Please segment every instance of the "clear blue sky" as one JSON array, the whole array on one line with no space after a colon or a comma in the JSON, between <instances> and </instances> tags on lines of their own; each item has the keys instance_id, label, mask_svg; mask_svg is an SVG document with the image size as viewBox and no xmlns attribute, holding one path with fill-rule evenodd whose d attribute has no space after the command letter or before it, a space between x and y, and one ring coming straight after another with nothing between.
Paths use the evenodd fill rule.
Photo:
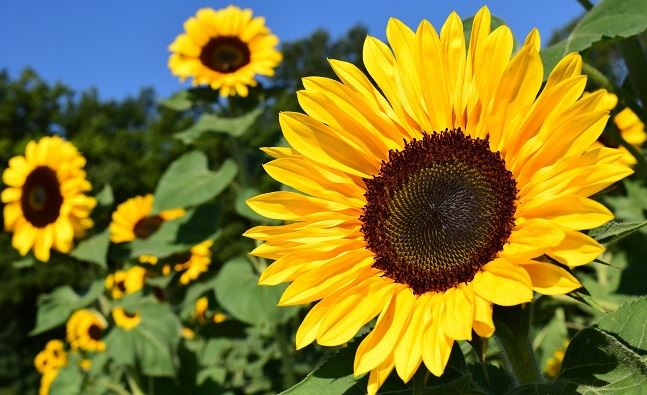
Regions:
<instances>
[{"instance_id":1,"label":"clear blue sky","mask_svg":"<svg viewBox=\"0 0 647 395\"><path fill-rule=\"evenodd\" d=\"M227 1L179 0L58 0L3 0L0 6L0 69L7 68L14 77L25 66L31 66L49 82L61 81L78 90L96 86L102 98L120 98L135 93L143 86L153 86L160 96L166 96L181 88L178 81L167 71L167 46L182 29L182 22L202 7L220 8L233 2ZM319 27L327 29L335 36L341 35L356 23L364 23L373 35L383 38L387 19L392 16L401 19L410 26L416 26L422 18L427 18L439 29L447 15L455 8L463 18L474 14L483 4L487 4L492 12L505 20L518 38L523 38L532 27L538 27L545 41L553 31L583 11L576 0L456 0L452 1L432 0L242 0L232 4L252 8L255 14L265 16L268 25L283 42L303 37Z\"/></svg>"}]
</instances>

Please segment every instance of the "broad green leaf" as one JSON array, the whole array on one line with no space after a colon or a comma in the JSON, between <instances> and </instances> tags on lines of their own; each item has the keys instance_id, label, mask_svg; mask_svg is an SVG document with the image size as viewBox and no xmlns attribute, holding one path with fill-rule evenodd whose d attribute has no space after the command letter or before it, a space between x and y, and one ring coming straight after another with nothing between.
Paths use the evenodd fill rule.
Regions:
<instances>
[{"instance_id":1,"label":"broad green leaf","mask_svg":"<svg viewBox=\"0 0 647 395\"><path fill-rule=\"evenodd\" d=\"M104 287L102 279L93 282L89 289L82 295L77 294L71 287L67 286L60 287L49 294L41 295L38 300L38 309L35 328L29 334L34 335L41 333L65 323L71 313L76 310L87 306L96 300L103 291Z\"/></svg>"},{"instance_id":2,"label":"broad green leaf","mask_svg":"<svg viewBox=\"0 0 647 395\"><path fill-rule=\"evenodd\" d=\"M195 206L206 202L212 199L222 192L233 180L237 172L237 165L231 160L226 160L216 172L209 170L206 155L200 151L193 151L183 155L171 164L158 183L154 196L153 212L158 213L164 210Z\"/></svg>"},{"instance_id":3,"label":"broad green leaf","mask_svg":"<svg viewBox=\"0 0 647 395\"><path fill-rule=\"evenodd\" d=\"M304 380L287 390L282 392L281 395L335 395L342 394L346 395L365 394L367 378L359 379L353 376L353 364L356 350L360 340L356 340L338 351L324 362L321 366L307 376Z\"/></svg>"},{"instance_id":4,"label":"broad green leaf","mask_svg":"<svg viewBox=\"0 0 647 395\"><path fill-rule=\"evenodd\" d=\"M82 393L83 375L77 363L69 363L68 365L60 369L50 388L49 395L77 395Z\"/></svg>"},{"instance_id":5,"label":"broad green leaf","mask_svg":"<svg viewBox=\"0 0 647 395\"><path fill-rule=\"evenodd\" d=\"M544 63L545 79L562 57L571 52L576 52L585 50L604 38L625 38L639 34L647 29L647 1L641 0L602 0L578 22L569 36L564 40L540 52Z\"/></svg>"},{"instance_id":6,"label":"broad green leaf","mask_svg":"<svg viewBox=\"0 0 647 395\"><path fill-rule=\"evenodd\" d=\"M101 191L96 194L95 197L99 206L109 206L113 204L114 202L114 196L112 188L110 184L105 184Z\"/></svg>"},{"instance_id":7,"label":"broad green leaf","mask_svg":"<svg viewBox=\"0 0 647 395\"><path fill-rule=\"evenodd\" d=\"M194 125L187 129L174 135L174 137L186 144L191 144L202 135L206 133L220 133L227 134L234 137L240 137L245 134L250 127L256 120L263 111L260 109L256 109L240 117L234 118L225 118L210 114L203 114Z\"/></svg>"},{"instance_id":8,"label":"broad green leaf","mask_svg":"<svg viewBox=\"0 0 647 395\"><path fill-rule=\"evenodd\" d=\"M177 111L184 111L190 109L192 105L191 97L190 92L186 90L182 90L174 94L169 98L161 101L160 104L165 107Z\"/></svg>"},{"instance_id":9,"label":"broad green leaf","mask_svg":"<svg viewBox=\"0 0 647 395\"><path fill-rule=\"evenodd\" d=\"M80 260L94 263L104 269L107 269L107 255L110 242L108 230L107 229L102 232L80 242L70 254L73 257Z\"/></svg>"},{"instance_id":10,"label":"broad green leaf","mask_svg":"<svg viewBox=\"0 0 647 395\"><path fill-rule=\"evenodd\" d=\"M644 361L647 354L647 297L643 296L623 304L616 312L602 316L597 323L598 328L617 337L620 341L631 348L637 353L641 355Z\"/></svg>"},{"instance_id":11,"label":"broad green leaf","mask_svg":"<svg viewBox=\"0 0 647 395\"><path fill-rule=\"evenodd\" d=\"M233 316L241 321L252 324L268 323L272 324L284 322L299 310L295 307L280 307L276 306L285 286L258 286L258 275L253 272L249 261L244 255L227 261L216 278L214 285L218 302Z\"/></svg>"},{"instance_id":12,"label":"broad green leaf","mask_svg":"<svg viewBox=\"0 0 647 395\"><path fill-rule=\"evenodd\" d=\"M106 351L116 363L140 369L145 375L154 376L174 376L177 368L177 346L179 342L181 325L169 305L150 302L145 302L138 305L128 305L126 310L132 313L139 312L141 316L141 323L129 331L115 325L106 338Z\"/></svg>"},{"instance_id":13,"label":"broad green leaf","mask_svg":"<svg viewBox=\"0 0 647 395\"><path fill-rule=\"evenodd\" d=\"M161 226L152 236L147 239L141 240L138 239L130 243L130 258L137 258L142 255L153 255L159 257L166 257L173 254L187 251L193 246L207 240L213 240L217 239L220 233L218 226L220 216L220 212L218 206L212 205L203 205L194 209L190 210L182 217L177 219L164 222Z\"/></svg>"},{"instance_id":14,"label":"broad green leaf","mask_svg":"<svg viewBox=\"0 0 647 395\"><path fill-rule=\"evenodd\" d=\"M610 221L610 222L589 231L589 236L601 243L609 244L610 243L615 242L639 230L643 227L647 225L647 221L641 222L628 222Z\"/></svg>"}]
</instances>

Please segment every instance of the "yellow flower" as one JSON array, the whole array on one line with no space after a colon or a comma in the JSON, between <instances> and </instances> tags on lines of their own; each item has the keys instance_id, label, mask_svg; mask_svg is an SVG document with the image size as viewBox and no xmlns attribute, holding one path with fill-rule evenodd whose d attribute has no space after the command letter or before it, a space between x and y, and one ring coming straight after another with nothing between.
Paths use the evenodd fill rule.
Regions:
<instances>
[{"instance_id":1,"label":"yellow flower","mask_svg":"<svg viewBox=\"0 0 647 395\"><path fill-rule=\"evenodd\" d=\"M122 328L127 331L131 330L139 325L141 321L141 314L138 312L133 313L125 310L121 307L117 307L112 310L112 315L116 325Z\"/></svg>"},{"instance_id":2,"label":"yellow flower","mask_svg":"<svg viewBox=\"0 0 647 395\"><path fill-rule=\"evenodd\" d=\"M210 8L199 9L195 17L190 18L184 23L185 33L179 35L169 47L171 54L168 63L171 72L183 81L191 77L193 85L210 85L212 89L220 89L221 96L239 95L245 97L248 93L248 87L257 85L256 75L273 76L275 68L281 60L281 55L275 48L280 40L265 26L264 17L253 17L251 9L240 9L234 5L217 11Z\"/></svg>"},{"instance_id":3,"label":"yellow flower","mask_svg":"<svg viewBox=\"0 0 647 395\"><path fill-rule=\"evenodd\" d=\"M180 277L180 283L185 285L199 277L203 273L207 271L211 261L211 246L213 245L213 241L207 240L191 248L190 255L186 261L175 265L175 269L177 272L184 271Z\"/></svg>"},{"instance_id":4,"label":"yellow flower","mask_svg":"<svg viewBox=\"0 0 647 395\"><path fill-rule=\"evenodd\" d=\"M42 375L40 385L39 391L39 395L47 395L51 392L49 392L51 385L56 377L57 377L59 371L57 370L49 370L51 371L47 371Z\"/></svg>"},{"instance_id":5,"label":"yellow flower","mask_svg":"<svg viewBox=\"0 0 647 395\"><path fill-rule=\"evenodd\" d=\"M181 332L182 330L182 337L188 340L192 340L195 338L195 334L194 331L187 327L182 327Z\"/></svg>"},{"instance_id":6,"label":"yellow flower","mask_svg":"<svg viewBox=\"0 0 647 395\"><path fill-rule=\"evenodd\" d=\"M491 13L484 6L475 17L469 42L465 42L461 17L452 12L438 35L429 21L423 21L415 32L396 19L390 19L386 32L391 47L371 36L364 42L363 59L370 78L349 62L329 61L341 82L319 77L306 78L297 99L306 114L285 112L279 115L283 134L291 147L265 150L277 158L264 166L269 175L297 191L272 192L247 200L250 207L263 216L290 222L286 225L254 227L244 235L264 242L251 253L276 261L262 273L259 284L270 285L291 281L278 303L283 306L318 303L307 313L295 337L299 350L316 340L321 346L339 346L351 340L359 329L377 317L376 324L356 350L354 375L370 372L367 392L374 394L394 368L403 381L409 381L422 362L436 377L443 373L454 341L472 339L472 331L485 338L493 335L492 305L510 306L532 301L534 291L545 294L563 294L580 287L578 280L561 267L542 257L546 256L569 267L588 263L603 251L603 247L582 232L613 219L611 211L587 197L633 172L629 167L612 162L623 154L614 148L592 148L607 122L609 112L602 109L603 91L582 98L587 78L581 74L581 56L571 53L558 63L542 89L543 73L539 33L534 29L512 58L513 36L507 25L490 32Z\"/></svg>"},{"instance_id":7,"label":"yellow flower","mask_svg":"<svg viewBox=\"0 0 647 395\"><path fill-rule=\"evenodd\" d=\"M566 350L568 346L568 341L565 341L562 347L558 349L554 352L553 356L546 361L546 365L544 370L547 376L551 378L556 378L559 374L564 357Z\"/></svg>"},{"instance_id":8,"label":"yellow flower","mask_svg":"<svg viewBox=\"0 0 647 395\"><path fill-rule=\"evenodd\" d=\"M166 210L157 215L151 215L153 204L153 195L149 194L144 196L136 196L120 204L112 215L112 221L109 227L111 241L115 243L120 243L132 241L136 239L145 239L149 237L159 229L163 222L181 217L186 213L181 209Z\"/></svg>"},{"instance_id":9,"label":"yellow flower","mask_svg":"<svg viewBox=\"0 0 647 395\"><path fill-rule=\"evenodd\" d=\"M139 261L140 263L144 263L152 265L156 265L158 261L158 259L156 256L148 255L143 255L139 257Z\"/></svg>"},{"instance_id":10,"label":"yellow flower","mask_svg":"<svg viewBox=\"0 0 647 395\"><path fill-rule=\"evenodd\" d=\"M213 322L217 324L221 323L227 320L227 316L225 314L218 312L214 314L212 318Z\"/></svg>"},{"instance_id":11,"label":"yellow flower","mask_svg":"<svg viewBox=\"0 0 647 395\"><path fill-rule=\"evenodd\" d=\"M206 320L206 315L208 308L208 298L206 297L201 297L196 300L195 305L195 317L198 321L202 323Z\"/></svg>"},{"instance_id":12,"label":"yellow flower","mask_svg":"<svg viewBox=\"0 0 647 395\"><path fill-rule=\"evenodd\" d=\"M104 283L105 287L110 290L113 299L120 299L125 295L137 292L143 288L146 275L146 270L138 266L133 266L125 271L119 270L107 276Z\"/></svg>"},{"instance_id":13,"label":"yellow flower","mask_svg":"<svg viewBox=\"0 0 647 395\"><path fill-rule=\"evenodd\" d=\"M102 339L104 330L108 327L104 318L97 312L87 309L82 309L74 312L68 320L66 328L67 340L73 350L96 351L105 351L105 343Z\"/></svg>"},{"instance_id":14,"label":"yellow flower","mask_svg":"<svg viewBox=\"0 0 647 395\"><path fill-rule=\"evenodd\" d=\"M89 359L85 358L79 361L79 365L83 371L90 371L90 370L92 367L92 361Z\"/></svg>"},{"instance_id":15,"label":"yellow flower","mask_svg":"<svg viewBox=\"0 0 647 395\"><path fill-rule=\"evenodd\" d=\"M36 258L44 262L49 260L51 248L66 254L72 250L74 237L82 237L87 229L94 225L89 215L96 204L95 199L84 194L92 189L83 169L86 162L74 145L57 136L42 137L38 142L30 141L27 145L24 155L16 156L10 159L8 168L3 172L3 181L7 187L2 191L1 198L4 205L4 223L6 231L13 232L12 245L23 257L32 247Z\"/></svg>"},{"instance_id":16,"label":"yellow flower","mask_svg":"<svg viewBox=\"0 0 647 395\"><path fill-rule=\"evenodd\" d=\"M64 343L60 340L50 340L42 351L38 353L34 360L34 364L38 372L44 374L49 371L58 371L59 369L67 364L67 354L64 348Z\"/></svg>"},{"instance_id":17,"label":"yellow flower","mask_svg":"<svg viewBox=\"0 0 647 395\"><path fill-rule=\"evenodd\" d=\"M647 140L647 134L645 131L645 125L631 109L627 107L618 112L613 118L614 123L622 137L625 141L639 150L644 142ZM617 160L621 164L632 166L636 164L636 159L625 147L618 147L618 149L623 155ZM612 110L617 106L618 100L617 95L610 93L606 94L604 109ZM596 142L596 147L612 146L616 147L618 144L607 139L602 136L601 141Z\"/></svg>"}]
</instances>

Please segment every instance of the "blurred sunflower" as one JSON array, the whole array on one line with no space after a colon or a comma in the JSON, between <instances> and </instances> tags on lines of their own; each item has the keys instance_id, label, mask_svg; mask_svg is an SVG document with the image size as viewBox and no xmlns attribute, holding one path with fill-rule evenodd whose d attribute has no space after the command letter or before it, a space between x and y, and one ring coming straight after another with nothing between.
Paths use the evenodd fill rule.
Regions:
<instances>
[{"instance_id":1,"label":"blurred sunflower","mask_svg":"<svg viewBox=\"0 0 647 395\"><path fill-rule=\"evenodd\" d=\"M34 364L38 372L44 375L47 371L58 370L67 364L67 354L64 348L64 343L60 340L50 340L42 351L38 353L34 360Z\"/></svg>"},{"instance_id":2,"label":"blurred sunflower","mask_svg":"<svg viewBox=\"0 0 647 395\"><path fill-rule=\"evenodd\" d=\"M151 215L153 204L153 195L149 194L144 196L137 196L127 200L118 206L112 216L112 221L109 226L110 236L112 242L117 243L122 243L132 241L136 239L146 239L158 230L163 222L181 217L186 213L181 209L166 210L157 215Z\"/></svg>"},{"instance_id":3,"label":"blurred sunflower","mask_svg":"<svg viewBox=\"0 0 647 395\"><path fill-rule=\"evenodd\" d=\"M208 298L204 296L199 298L195 301L194 317L198 322L203 323L206 321L206 316L208 309Z\"/></svg>"},{"instance_id":4,"label":"blurred sunflower","mask_svg":"<svg viewBox=\"0 0 647 395\"><path fill-rule=\"evenodd\" d=\"M569 266L585 265L602 252L604 247L580 231L598 226L614 218L609 209L587 197L633 172L630 168L614 161L623 154L617 149L593 147L610 116L603 107L604 91L582 98L587 78L581 74L582 61L578 54L569 54L556 65L544 86L539 33L533 29L518 52L512 57L513 35L505 24L490 32L491 15L485 6L474 17L469 43L465 42L462 20L455 12L450 15L438 35L429 21L423 20L415 33L395 18L386 26L390 47L372 36L365 40L363 59L370 78L352 64L334 60L330 62L341 82L317 77L303 79L305 90L298 92L299 103L308 115L286 112L279 114L283 134L291 147L265 150L277 158L264 166L271 177L301 192L283 191L260 195L247 201L250 207L265 217L293 222L282 226L256 226L244 235L264 242L251 254L277 260L262 273L259 284L270 285L291 281L278 303L285 306L318 302L305 317L295 337L299 350L316 340L320 345L337 346L350 341L360 328L378 316L375 325L358 347L355 358L354 375L370 372L367 392L374 394L394 368L406 383L423 362L436 377L443 373L454 341L493 335L492 305L510 306L532 301L534 291L545 294L563 294L580 287L578 280L554 261Z\"/></svg>"},{"instance_id":5,"label":"blurred sunflower","mask_svg":"<svg viewBox=\"0 0 647 395\"><path fill-rule=\"evenodd\" d=\"M39 395L49 395L51 385L57 376L59 372L59 370L49 370L42 374L39 390Z\"/></svg>"},{"instance_id":6,"label":"blurred sunflower","mask_svg":"<svg viewBox=\"0 0 647 395\"><path fill-rule=\"evenodd\" d=\"M282 59L281 54L275 48L280 40L265 26L264 17L253 17L251 9L241 9L233 5L216 11L210 8L200 9L195 16L188 19L184 24L185 33L179 35L168 48L171 53L168 63L171 72L183 81L191 76L193 85L209 85L213 89L220 89L221 96L239 95L245 97L248 93L248 87L257 85L256 75L274 76L274 69Z\"/></svg>"},{"instance_id":7,"label":"blurred sunflower","mask_svg":"<svg viewBox=\"0 0 647 395\"><path fill-rule=\"evenodd\" d=\"M138 312L130 312L121 307L115 307L112 311L112 316L117 326L122 328L127 331L131 330L139 325L141 321L141 314Z\"/></svg>"},{"instance_id":8,"label":"blurred sunflower","mask_svg":"<svg viewBox=\"0 0 647 395\"><path fill-rule=\"evenodd\" d=\"M73 249L73 239L84 235L86 230L94 225L89 215L96 204L95 199L84 194L92 189L83 169L86 162L74 145L57 136L42 137L39 141L31 141L27 144L24 156L20 155L10 159L8 168L3 172L3 181L7 187L2 191L1 198L4 205L4 224L7 231L13 232L12 244L23 257L32 247L37 260L48 261L52 247L65 254Z\"/></svg>"},{"instance_id":9,"label":"blurred sunflower","mask_svg":"<svg viewBox=\"0 0 647 395\"><path fill-rule=\"evenodd\" d=\"M211 254L212 256L211 248L213 244L213 241L207 240L191 248L189 256L182 259L181 263L176 263L174 267L175 271L179 272L183 272L180 277L180 283L185 285L192 281L197 279L201 274L207 272L209 266L211 262Z\"/></svg>"},{"instance_id":10,"label":"blurred sunflower","mask_svg":"<svg viewBox=\"0 0 647 395\"><path fill-rule=\"evenodd\" d=\"M106 277L104 284L106 289L110 290L113 299L120 299L125 295L137 292L143 288L146 275L146 270L138 266L134 266L124 271L122 270L118 270Z\"/></svg>"},{"instance_id":11,"label":"blurred sunflower","mask_svg":"<svg viewBox=\"0 0 647 395\"><path fill-rule=\"evenodd\" d=\"M642 145L647 139L647 135L644 124L634 112L630 108L626 107L617 113L613 118L614 123L623 139L628 143L638 149L640 149ZM636 164L636 158L624 147L620 146L615 142L609 140L603 135L596 145L599 147L607 146L616 147L624 154L619 158L619 162L623 164L632 166ZM611 93L607 93L605 103L605 109L612 110L617 106L618 100L617 96Z\"/></svg>"},{"instance_id":12,"label":"blurred sunflower","mask_svg":"<svg viewBox=\"0 0 647 395\"><path fill-rule=\"evenodd\" d=\"M67 340L73 350L96 351L104 351L106 346L103 340L103 333L107 326L105 319L97 312L87 309L82 309L74 312L68 320L66 326Z\"/></svg>"},{"instance_id":13,"label":"blurred sunflower","mask_svg":"<svg viewBox=\"0 0 647 395\"><path fill-rule=\"evenodd\" d=\"M555 379L559 374L566 350L568 346L568 341L564 341L564 343L561 347L554 351L553 355L547 359L546 364L544 371L548 377Z\"/></svg>"}]
</instances>

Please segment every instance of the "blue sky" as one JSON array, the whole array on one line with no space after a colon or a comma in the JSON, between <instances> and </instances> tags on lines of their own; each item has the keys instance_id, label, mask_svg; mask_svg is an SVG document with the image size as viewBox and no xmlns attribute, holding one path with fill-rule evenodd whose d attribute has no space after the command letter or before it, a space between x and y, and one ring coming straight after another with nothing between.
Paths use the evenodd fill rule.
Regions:
<instances>
[{"instance_id":1,"label":"blue sky","mask_svg":"<svg viewBox=\"0 0 647 395\"><path fill-rule=\"evenodd\" d=\"M178 0L67 0L61 1L29 0L2 1L0 11L0 69L7 68L14 77L23 67L31 66L49 82L61 81L78 90L96 86L102 98L120 98L135 93L143 86L153 86L160 96L166 96L182 87L167 69L167 46L182 29L182 22L202 7L220 8L233 2L229 1ZM283 41L304 37L318 27L326 28L335 36L341 35L356 23L364 23L373 35L383 38L387 19L394 16L415 27L422 18L427 18L439 29L447 15L455 9L463 18L474 14L483 4L487 4L492 12L505 20L517 37L523 37L533 27L538 27L544 40L548 39L551 32L582 12L577 0L456 0L452 1L430 0L378 0L368 1L346 0L242 0L232 4L253 9L256 15L264 15L268 25Z\"/></svg>"}]
</instances>

